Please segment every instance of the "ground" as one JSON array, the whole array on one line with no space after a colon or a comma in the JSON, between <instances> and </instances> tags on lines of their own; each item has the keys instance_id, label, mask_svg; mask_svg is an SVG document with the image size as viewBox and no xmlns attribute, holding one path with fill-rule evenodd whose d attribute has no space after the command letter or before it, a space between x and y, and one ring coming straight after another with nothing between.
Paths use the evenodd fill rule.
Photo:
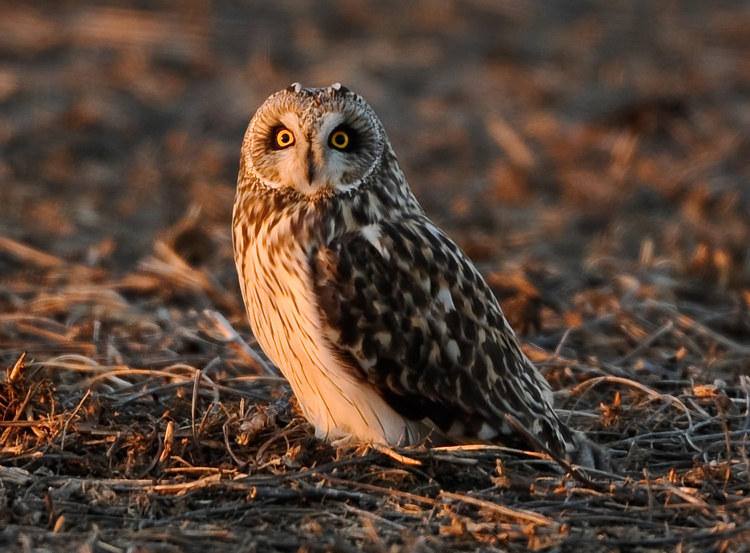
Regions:
<instances>
[{"instance_id":1,"label":"ground","mask_svg":"<svg viewBox=\"0 0 750 553\"><path fill-rule=\"evenodd\" d=\"M750 517L746 439L750 425L750 2L456 0L401 2L387 0L240 2L230 0L70 1L0 2L0 548L9 551L263 551L418 552L443 551L749 551ZM613 453L613 473L566 473L553 460L505 448L379 451L336 449L316 439L299 416L284 380L259 361L238 291L231 252L230 221L241 139L253 112L269 94L296 81L321 87L338 81L365 96L382 119L410 183L427 212L466 250L494 288L528 353L552 384L564 416Z\"/></svg>"}]
</instances>

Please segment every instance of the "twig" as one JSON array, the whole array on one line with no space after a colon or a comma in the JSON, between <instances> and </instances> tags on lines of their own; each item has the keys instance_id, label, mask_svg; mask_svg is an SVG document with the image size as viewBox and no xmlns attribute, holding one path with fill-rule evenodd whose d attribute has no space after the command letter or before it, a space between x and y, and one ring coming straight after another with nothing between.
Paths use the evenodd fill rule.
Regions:
<instances>
[{"instance_id":1,"label":"twig","mask_svg":"<svg viewBox=\"0 0 750 553\"><path fill-rule=\"evenodd\" d=\"M558 344L553 354L553 358L557 358L561 357L561 352L563 347L572 331L576 329L575 327L568 327L565 331Z\"/></svg>"},{"instance_id":2,"label":"twig","mask_svg":"<svg viewBox=\"0 0 750 553\"><path fill-rule=\"evenodd\" d=\"M8 376L7 382L10 383L16 379L24 365L27 353L24 351L19 357L13 366Z\"/></svg>"},{"instance_id":3,"label":"twig","mask_svg":"<svg viewBox=\"0 0 750 553\"><path fill-rule=\"evenodd\" d=\"M28 262L43 268L58 268L66 265L65 261L57 257L22 243L0 235L0 250L3 250L26 262Z\"/></svg>"},{"instance_id":4,"label":"twig","mask_svg":"<svg viewBox=\"0 0 750 553\"><path fill-rule=\"evenodd\" d=\"M653 333L645 340L627 354L614 362L613 365L620 366L649 347L649 346L661 336L673 329L674 323L670 320L660 328Z\"/></svg>"},{"instance_id":5,"label":"twig","mask_svg":"<svg viewBox=\"0 0 750 553\"><path fill-rule=\"evenodd\" d=\"M358 515L363 518L366 517L377 521L382 524L390 526L396 530L400 532L406 529L406 526L390 520L378 515L378 514L363 510L347 504L342 505L346 510L350 512Z\"/></svg>"},{"instance_id":6,"label":"twig","mask_svg":"<svg viewBox=\"0 0 750 553\"><path fill-rule=\"evenodd\" d=\"M161 453L158 458L158 462L162 463L167 460L171 452L173 444L174 436L174 429L175 425L173 420L169 420L166 427L163 439L163 447Z\"/></svg>"},{"instance_id":7,"label":"twig","mask_svg":"<svg viewBox=\"0 0 750 553\"><path fill-rule=\"evenodd\" d=\"M228 340L237 344L241 350L252 362L256 367L261 369L267 374L273 376L278 376L278 372L270 368L247 344L221 313L207 309L203 311L205 315L214 321L217 327Z\"/></svg>"},{"instance_id":8,"label":"twig","mask_svg":"<svg viewBox=\"0 0 750 553\"><path fill-rule=\"evenodd\" d=\"M441 504L438 500L399 490L363 483L336 478L326 474L319 474L320 478L327 481L380 493L388 496L401 497L416 502L426 504L433 506L438 506Z\"/></svg>"},{"instance_id":9,"label":"twig","mask_svg":"<svg viewBox=\"0 0 750 553\"><path fill-rule=\"evenodd\" d=\"M702 451L691 440L690 433L693 428L692 418L689 409L677 398L668 394L661 394L650 388L631 379L612 376L604 376L591 379L575 387L571 392L571 397L577 395L582 389L585 392L579 396L570 412L575 411L575 407L585 394L598 384L605 382L618 383L627 385L638 389L644 392L650 396L661 400L666 399L680 407L685 412L688 422L688 428L685 434L686 438L692 447L697 451Z\"/></svg>"},{"instance_id":10,"label":"twig","mask_svg":"<svg viewBox=\"0 0 750 553\"><path fill-rule=\"evenodd\" d=\"M61 442L60 449L64 451L66 437L69 425L83 405L86 400L91 396L92 392L89 388L85 394L69 417L67 418L63 428L63 432Z\"/></svg>"},{"instance_id":11,"label":"twig","mask_svg":"<svg viewBox=\"0 0 750 553\"><path fill-rule=\"evenodd\" d=\"M193 388L191 402L191 428L193 437L197 437L195 421L196 417L197 407L197 401L200 387L201 373L200 369L195 371L193 382Z\"/></svg>"},{"instance_id":12,"label":"twig","mask_svg":"<svg viewBox=\"0 0 750 553\"><path fill-rule=\"evenodd\" d=\"M653 514L654 502L650 479L648 473L648 469L644 467L643 472L644 477L648 496L648 519L650 522L653 518Z\"/></svg>"},{"instance_id":13,"label":"twig","mask_svg":"<svg viewBox=\"0 0 750 553\"><path fill-rule=\"evenodd\" d=\"M438 497L442 499L449 499L455 501L459 501L473 505L513 519L529 522L540 525L557 525L554 520L530 511L519 509L512 509L508 507L461 494L443 491L441 491Z\"/></svg>"},{"instance_id":14,"label":"twig","mask_svg":"<svg viewBox=\"0 0 750 553\"><path fill-rule=\"evenodd\" d=\"M229 427L230 423L235 421L230 418L223 424L223 432L226 449L231 457L240 468L245 467L248 463L238 458L234 453L231 446L229 438Z\"/></svg>"},{"instance_id":15,"label":"twig","mask_svg":"<svg viewBox=\"0 0 750 553\"><path fill-rule=\"evenodd\" d=\"M670 314L675 320L679 326L686 330L692 329L708 336L716 342L723 345L736 352L745 355L750 354L750 347L741 344L714 331L690 317L679 312L674 307L665 305L660 302L656 302L652 300L646 300L647 304Z\"/></svg>"},{"instance_id":16,"label":"twig","mask_svg":"<svg viewBox=\"0 0 750 553\"><path fill-rule=\"evenodd\" d=\"M388 456L401 463L407 465L417 466L422 464L421 461L402 455L398 453L389 447L382 444L378 444L374 443L372 447L381 453Z\"/></svg>"}]
</instances>

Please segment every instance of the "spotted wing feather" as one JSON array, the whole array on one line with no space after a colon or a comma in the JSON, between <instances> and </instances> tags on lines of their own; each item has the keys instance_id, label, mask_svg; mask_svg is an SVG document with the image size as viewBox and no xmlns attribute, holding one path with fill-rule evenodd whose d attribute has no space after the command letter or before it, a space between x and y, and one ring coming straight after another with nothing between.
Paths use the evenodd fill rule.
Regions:
<instances>
[{"instance_id":1,"label":"spotted wing feather","mask_svg":"<svg viewBox=\"0 0 750 553\"><path fill-rule=\"evenodd\" d=\"M574 439L552 410L549 386L521 351L487 283L459 248L423 215L390 222L382 222L366 231L349 233L318 249L311 260L312 275L326 333L334 350L349 368L373 385L393 409L411 420L427 419L445 435L456 440L475 439L515 443L516 437L504 416L509 412L551 449L568 458L566 447Z\"/></svg>"}]
</instances>

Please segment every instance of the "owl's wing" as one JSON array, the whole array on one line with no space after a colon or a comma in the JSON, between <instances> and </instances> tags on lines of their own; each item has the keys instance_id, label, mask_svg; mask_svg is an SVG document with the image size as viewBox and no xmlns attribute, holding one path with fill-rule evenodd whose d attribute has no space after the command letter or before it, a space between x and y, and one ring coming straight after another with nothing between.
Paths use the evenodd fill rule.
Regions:
<instances>
[{"instance_id":1,"label":"owl's wing","mask_svg":"<svg viewBox=\"0 0 750 553\"><path fill-rule=\"evenodd\" d=\"M509 412L551 449L567 458L574 437L553 412L549 386L519 348L497 302L481 275L454 242L423 215L394 222L383 222L340 237L311 255L311 272L326 336L344 364L374 386L393 409L410 420L428 419L446 435L459 441L473 438L485 441L515 442L516 436L504 416Z\"/></svg>"}]
</instances>

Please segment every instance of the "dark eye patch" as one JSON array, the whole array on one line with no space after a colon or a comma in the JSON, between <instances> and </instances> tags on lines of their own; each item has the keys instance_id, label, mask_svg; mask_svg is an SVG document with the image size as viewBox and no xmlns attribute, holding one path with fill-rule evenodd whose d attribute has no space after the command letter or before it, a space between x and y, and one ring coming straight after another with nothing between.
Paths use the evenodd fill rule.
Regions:
<instances>
[{"instance_id":1,"label":"dark eye patch","mask_svg":"<svg viewBox=\"0 0 750 553\"><path fill-rule=\"evenodd\" d=\"M345 123L342 123L332 130L328 138L328 145L337 150L349 153L358 151L361 148L362 142L360 133L350 125ZM344 148L333 142L338 140L337 133L345 133L348 139Z\"/></svg>"},{"instance_id":2,"label":"dark eye patch","mask_svg":"<svg viewBox=\"0 0 750 553\"><path fill-rule=\"evenodd\" d=\"M288 129L283 125L279 124L272 127L269 131L267 136L265 140L266 150L270 150L277 151L284 149L292 143L282 146L277 139L280 132Z\"/></svg>"}]
</instances>

